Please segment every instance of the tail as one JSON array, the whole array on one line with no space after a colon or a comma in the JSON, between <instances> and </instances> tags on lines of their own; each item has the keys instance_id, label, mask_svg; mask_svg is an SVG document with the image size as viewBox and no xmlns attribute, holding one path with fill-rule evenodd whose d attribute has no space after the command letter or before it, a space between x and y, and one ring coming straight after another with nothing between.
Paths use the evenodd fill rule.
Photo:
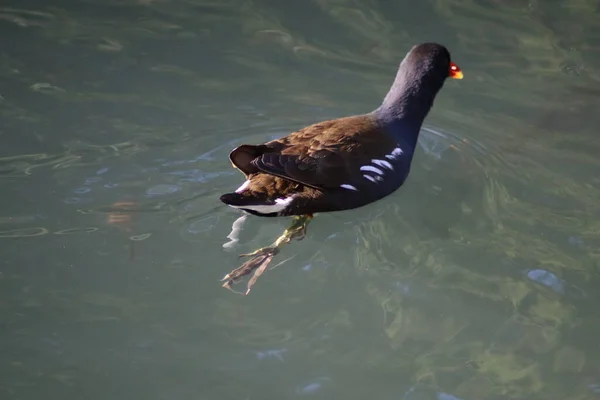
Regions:
<instances>
[{"instance_id":1,"label":"tail","mask_svg":"<svg viewBox=\"0 0 600 400\"><path fill-rule=\"evenodd\" d=\"M247 199L243 199L245 197L238 193L232 192L234 193L227 193L220 196L220 201L229 206L238 208L239 207L247 203Z\"/></svg>"}]
</instances>

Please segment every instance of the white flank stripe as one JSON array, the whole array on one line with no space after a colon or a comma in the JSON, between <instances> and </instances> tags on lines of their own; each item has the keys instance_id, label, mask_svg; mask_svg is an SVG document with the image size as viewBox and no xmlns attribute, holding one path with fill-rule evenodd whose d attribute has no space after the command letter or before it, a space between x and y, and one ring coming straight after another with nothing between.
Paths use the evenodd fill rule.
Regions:
<instances>
[{"instance_id":1,"label":"white flank stripe","mask_svg":"<svg viewBox=\"0 0 600 400\"><path fill-rule=\"evenodd\" d=\"M393 150L391 154L394 156L398 156L402 154L403 154L403 153L402 149L398 147Z\"/></svg>"},{"instance_id":2,"label":"white flank stripe","mask_svg":"<svg viewBox=\"0 0 600 400\"><path fill-rule=\"evenodd\" d=\"M360 167L361 172L362 171L376 172L378 175L383 175L384 173L385 172L376 167L368 165Z\"/></svg>"},{"instance_id":3,"label":"white flank stripe","mask_svg":"<svg viewBox=\"0 0 600 400\"><path fill-rule=\"evenodd\" d=\"M385 156L388 159L393 160L399 157L403 153L402 149L398 147L393 150L392 153Z\"/></svg>"},{"instance_id":4,"label":"white flank stripe","mask_svg":"<svg viewBox=\"0 0 600 400\"><path fill-rule=\"evenodd\" d=\"M251 181L247 180L234 192L239 193L243 192L249 185Z\"/></svg>"},{"instance_id":5,"label":"white flank stripe","mask_svg":"<svg viewBox=\"0 0 600 400\"><path fill-rule=\"evenodd\" d=\"M393 170L393 168L392 164L387 161L378 159L373 159L372 162L373 164L386 168L390 170Z\"/></svg>"},{"instance_id":6,"label":"white flank stripe","mask_svg":"<svg viewBox=\"0 0 600 400\"><path fill-rule=\"evenodd\" d=\"M355 191L359 191L358 190L355 186L347 184L343 184L341 185L340 186L340 187L346 189Z\"/></svg>"},{"instance_id":7,"label":"white flank stripe","mask_svg":"<svg viewBox=\"0 0 600 400\"><path fill-rule=\"evenodd\" d=\"M373 182L373 183L377 183L376 179L373 177L369 175L365 175L367 174L363 175L363 177Z\"/></svg>"}]
</instances>

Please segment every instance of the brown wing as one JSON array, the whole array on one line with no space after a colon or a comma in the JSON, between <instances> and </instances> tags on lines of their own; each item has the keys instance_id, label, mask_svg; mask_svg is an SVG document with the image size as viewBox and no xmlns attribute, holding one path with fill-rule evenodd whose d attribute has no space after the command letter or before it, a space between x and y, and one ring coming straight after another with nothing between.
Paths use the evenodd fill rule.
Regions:
<instances>
[{"instance_id":1,"label":"brown wing","mask_svg":"<svg viewBox=\"0 0 600 400\"><path fill-rule=\"evenodd\" d=\"M232 163L247 175L258 172L263 172L284 178L319 189L339 189L342 184L358 187L370 182L364 179L360 168L368 164L374 159L384 159L398 146L393 140L380 131L372 119L367 116L353 116L314 124L287 136L258 146L243 145L234 150L230 157Z\"/></svg>"}]
</instances>

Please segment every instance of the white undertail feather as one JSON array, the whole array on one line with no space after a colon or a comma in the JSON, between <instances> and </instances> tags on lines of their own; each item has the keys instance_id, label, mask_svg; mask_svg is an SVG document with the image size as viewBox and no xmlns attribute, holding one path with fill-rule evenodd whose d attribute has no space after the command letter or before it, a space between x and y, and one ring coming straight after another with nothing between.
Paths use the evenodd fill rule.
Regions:
<instances>
[{"instance_id":1,"label":"white undertail feather","mask_svg":"<svg viewBox=\"0 0 600 400\"><path fill-rule=\"evenodd\" d=\"M286 209L290 205L294 198L293 196L288 197L275 199L275 204L265 204L243 205L230 205L231 207L239 209L251 210L257 212L261 214L267 214L278 213Z\"/></svg>"},{"instance_id":2,"label":"white undertail feather","mask_svg":"<svg viewBox=\"0 0 600 400\"><path fill-rule=\"evenodd\" d=\"M249 185L250 184L250 180L246 180L238 189L236 189L235 193L240 193L244 191Z\"/></svg>"},{"instance_id":3,"label":"white undertail feather","mask_svg":"<svg viewBox=\"0 0 600 400\"><path fill-rule=\"evenodd\" d=\"M227 237L230 241L222 245L223 248L228 249L232 249L239 241L239 234L243 227L244 223L248 216L249 215L243 215L236 219L232 225L232 229L230 233Z\"/></svg>"}]
</instances>

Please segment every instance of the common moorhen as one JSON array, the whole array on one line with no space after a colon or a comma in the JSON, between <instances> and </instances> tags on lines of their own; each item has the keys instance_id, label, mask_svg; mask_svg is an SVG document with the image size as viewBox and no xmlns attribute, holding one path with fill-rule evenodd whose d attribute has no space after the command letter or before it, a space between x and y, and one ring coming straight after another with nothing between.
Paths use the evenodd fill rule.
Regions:
<instances>
[{"instance_id":1,"label":"common moorhen","mask_svg":"<svg viewBox=\"0 0 600 400\"><path fill-rule=\"evenodd\" d=\"M282 245L294 238L304 237L307 226L315 213L354 209L376 201L396 191L404 182L408 176L421 126L446 78L462 79L463 75L459 67L451 61L450 53L444 46L436 43L424 43L412 47L400 64L395 80L380 106L370 113L315 123L282 138L257 145L244 144L234 149L229 157L234 167L244 173L246 180L235 192L224 194L219 198L223 203L253 215L267 217L294 216L293 224L272 245L244 255L253 258L225 276L223 286L230 289L240 278L255 271L247 286L246 295Z\"/></svg>"}]
</instances>

